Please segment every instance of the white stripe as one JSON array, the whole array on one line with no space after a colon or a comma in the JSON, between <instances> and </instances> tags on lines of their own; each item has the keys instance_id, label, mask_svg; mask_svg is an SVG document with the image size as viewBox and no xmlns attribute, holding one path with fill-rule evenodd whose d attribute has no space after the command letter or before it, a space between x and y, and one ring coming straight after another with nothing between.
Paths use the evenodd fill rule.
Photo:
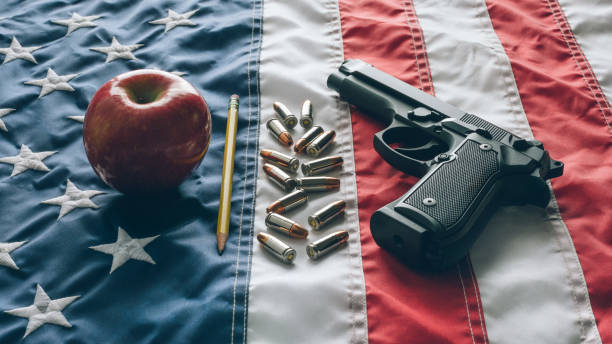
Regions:
<instances>
[{"instance_id":1,"label":"white stripe","mask_svg":"<svg viewBox=\"0 0 612 344\"><path fill-rule=\"evenodd\" d=\"M488 336L492 343L569 343L600 341L586 290L586 286L573 245L553 201L550 208L545 211L535 207L504 207L497 212L473 248L471 256L478 282ZM466 0L459 3L441 0L415 1L416 12L423 29L436 96L464 110L481 115L490 121L523 137L530 138L532 134L522 106L509 61L491 24L486 5L483 0Z\"/></svg>"},{"instance_id":2,"label":"white stripe","mask_svg":"<svg viewBox=\"0 0 612 344\"><path fill-rule=\"evenodd\" d=\"M347 105L339 101L325 85L327 76L339 66L344 58L337 1L299 1L265 0L264 5L263 36L260 67L261 101L261 121L259 146L290 153L269 135L265 122L273 117L272 102L281 101L297 114L306 98L313 100L315 124L337 131L335 147L327 154L341 154L344 159L344 169L329 175L341 177L341 191L312 196L306 207L290 212L287 216L307 227L307 216L332 201L343 199L348 203L345 218L319 232L310 231L309 242L336 230L348 229L350 233L349 245L317 262L310 261L305 253L306 240L293 239L269 232L296 248L298 255L293 266L284 265L264 251L258 242L254 242L249 297L248 339L249 343L367 343L367 326L364 283L358 222L351 124ZM270 203L284 194L267 179L260 163L256 197L255 233L265 230L265 209ZM299 138L304 131L299 125L292 133L294 139ZM300 156L301 160L310 160Z\"/></svg>"},{"instance_id":3,"label":"white stripe","mask_svg":"<svg viewBox=\"0 0 612 344\"><path fill-rule=\"evenodd\" d=\"M612 2L597 0L582 0L578 1L558 0L565 14L576 39L582 49L594 72L609 103L612 98L612 67L610 49L612 45Z\"/></svg>"}]
</instances>

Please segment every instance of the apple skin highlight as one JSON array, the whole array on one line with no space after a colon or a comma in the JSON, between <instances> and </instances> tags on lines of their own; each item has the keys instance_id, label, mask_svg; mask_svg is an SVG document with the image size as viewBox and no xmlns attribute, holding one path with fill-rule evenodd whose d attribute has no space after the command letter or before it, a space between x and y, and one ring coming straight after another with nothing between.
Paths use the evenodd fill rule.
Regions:
<instances>
[{"instance_id":1,"label":"apple skin highlight","mask_svg":"<svg viewBox=\"0 0 612 344\"><path fill-rule=\"evenodd\" d=\"M83 135L85 150L89 161L94 170L103 181L120 192L133 195L158 193L170 190L176 187L199 165L207 150L211 135L211 116L208 106L197 90L183 78L166 72L155 70L136 70L116 76L101 87L92 98L85 116Z\"/></svg>"}]
</instances>

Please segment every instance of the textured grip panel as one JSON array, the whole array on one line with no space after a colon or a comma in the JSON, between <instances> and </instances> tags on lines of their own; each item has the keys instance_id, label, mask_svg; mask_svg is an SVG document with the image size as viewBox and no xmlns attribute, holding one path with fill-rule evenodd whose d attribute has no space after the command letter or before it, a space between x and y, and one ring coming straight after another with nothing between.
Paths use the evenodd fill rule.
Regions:
<instances>
[{"instance_id":1,"label":"textured grip panel","mask_svg":"<svg viewBox=\"0 0 612 344\"><path fill-rule=\"evenodd\" d=\"M494 140L501 141L504 137L510 133L503 129L477 116L468 113L462 116L460 120L486 130L490 132Z\"/></svg>"},{"instance_id":2,"label":"textured grip panel","mask_svg":"<svg viewBox=\"0 0 612 344\"><path fill-rule=\"evenodd\" d=\"M425 180L403 202L422 211L438 221L447 229L457 223L486 184L489 179L499 172L497 153L493 150L483 150L479 148L479 143L467 139L456 152L456 159L443 164L431 174L425 176ZM435 205L431 206L424 205L423 199L430 198L435 199Z\"/></svg>"}]
</instances>

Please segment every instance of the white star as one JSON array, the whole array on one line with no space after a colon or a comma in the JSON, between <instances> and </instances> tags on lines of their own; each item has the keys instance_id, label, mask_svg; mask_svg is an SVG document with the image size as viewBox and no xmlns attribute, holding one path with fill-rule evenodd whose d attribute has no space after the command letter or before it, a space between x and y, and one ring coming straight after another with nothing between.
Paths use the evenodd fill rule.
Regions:
<instances>
[{"instance_id":1,"label":"white star","mask_svg":"<svg viewBox=\"0 0 612 344\"><path fill-rule=\"evenodd\" d=\"M118 233L117 240L115 243L92 246L88 248L114 256L113 257L110 274L126 262L131 259L139 260L147 262L151 264L156 264L149 254L144 249L144 247L157 238L160 235L139 239L133 239L125 230L118 226Z\"/></svg>"},{"instance_id":2,"label":"white star","mask_svg":"<svg viewBox=\"0 0 612 344\"><path fill-rule=\"evenodd\" d=\"M2 120L1 118L6 115L12 112L13 111L15 111L15 109L9 108L0 108L0 130L2 130L6 132L8 132L8 130L5 124Z\"/></svg>"},{"instance_id":3,"label":"white star","mask_svg":"<svg viewBox=\"0 0 612 344\"><path fill-rule=\"evenodd\" d=\"M4 54L5 58L2 64L4 64L16 59L23 59L37 64L37 62L33 55L30 53L41 48L41 46L27 47L22 47L19 41L13 36L11 44L8 48L0 48L0 54Z\"/></svg>"},{"instance_id":4,"label":"white star","mask_svg":"<svg viewBox=\"0 0 612 344\"><path fill-rule=\"evenodd\" d=\"M23 245L27 241L21 241L23 242L0 243L0 266L6 266L16 270L19 270L18 266L15 263L9 254L9 253Z\"/></svg>"},{"instance_id":5,"label":"white star","mask_svg":"<svg viewBox=\"0 0 612 344\"><path fill-rule=\"evenodd\" d=\"M47 323L58 325L70 328L72 326L63 315L61 311L81 296L80 295L67 297L53 300L47 295L41 286L37 284L37 289L33 304L31 306L13 309L4 311L4 312L14 316L21 317L29 319L23 339L24 338L37 329Z\"/></svg>"},{"instance_id":6,"label":"white star","mask_svg":"<svg viewBox=\"0 0 612 344\"><path fill-rule=\"evenodd\" d=\"M106 64L114 60L119 58L128 60L137 59L131 52L145 45L141 44L125 45L121 45L113 35L112 41L110 46L106 47L99 47L89 48L91 50L107 54Z\"/></svg>"},{"instance_id":7,"label":"white star","mask_svg":"<svg viewBox=\"0 0 612 344\"><path fill-rule=\"evenodd\" d=\"M198 11L198 9L181 14L169 9L167 17L152 21L148 22L151 24L160 25L165 25L165 33L173 29L178 26L195 26L198 25L189 20L190 17Z\"/></svg>"},{"instance_id":8,"label":"white star","mask_svg":"<svg viewBox=\"0 0 612 344\"><path fill-rule=\"evenodd\" d=\"M79 75L77 74L57 75L57 73L50 68L48 68L47 74L46 78L24 82L24 84L37 86L41 87L41 91L38 98L40 98L56 90L73 92L74 90L67 82Z\"/></svg>"},{"instance_id":9,"label":"white star","mask_svg":"<svg viewBox=\"0 0 612 344\"><path fill-rule=\"evenodd\" d=\"M80 190L68 179L64 195L40 202L44 204L61 206L59 215L57 219L59 222L59 219L76 208L97 208L100 207L90 200L90 198L105 193L97 190Z\"/></svg>"},{"instance_id":10,"label":"white star","mask_svg":"<svg viewBox=\"0 0 612 344\"><path fill-rule=\"evenodd\" d=\"M52 23L60 25L67 26L68 28L66 35L67 36L74 31L86 27L95 27L98 25L92 21L99 19L102 15L82 16L75 12L70 19L56 20L58 19L51 20Z\"/></svg>"},{"instance_id":11,"label":"white star","mask_svg":"<svg viewBox=\"0 0 612 344\"><path fill-rule=\"evenodd\" d=\"M80 116L67 116L67 118L68 118L75 121L82 123L84 123L84 117L86 117L82 115Z\"/></svg>"},{"instance_id":12,"label":"white star","mask_svg":"<svg viewBox=\"0 0 612 344\"><path fill-rule=\"evenodd\" d=\"M0 158L0 162L3 163L13 164L14 166L11 176L17 175L29 169L47 172L50 170L42 161L46 158L56 153L57 151L32 152L28 146L24 144L22 144L19 155L10 157L6 157Z\"/></svg>"}]
</instances>

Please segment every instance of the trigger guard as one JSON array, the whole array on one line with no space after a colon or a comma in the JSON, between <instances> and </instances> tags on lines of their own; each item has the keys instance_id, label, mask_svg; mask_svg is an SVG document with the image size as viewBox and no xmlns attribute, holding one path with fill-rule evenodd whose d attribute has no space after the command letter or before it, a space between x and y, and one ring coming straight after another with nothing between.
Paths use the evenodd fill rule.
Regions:
<instances>
[{"instance_id":1,"label":"trigger guard","mask_svg":"<svg viewBox=\"0 0 612 344\"><path fill-rule=\"evenodd\" d=\"M429 161L434 159L437 155L446 151L443 146L438 143L439 142L431 141L424 145L417 148L400 148L394 149L399 153L409 158L412 158L423 161Z\"/></svg>"},{"instance_id":2,"label":"trigger guard","mask_svg":"<svg viewBox=\"0 0 612 344\"><path fill-rule=\"evenodd\" d=\"M373 138L373 145L377 153L386 161L395 168L405 173L417 176L421 176L425 174L429 167L425 162L415 159L400 153L386 143L382 137L384 135L385 129L383 131L376 133Z\"/></svg>"}]
</instances>

